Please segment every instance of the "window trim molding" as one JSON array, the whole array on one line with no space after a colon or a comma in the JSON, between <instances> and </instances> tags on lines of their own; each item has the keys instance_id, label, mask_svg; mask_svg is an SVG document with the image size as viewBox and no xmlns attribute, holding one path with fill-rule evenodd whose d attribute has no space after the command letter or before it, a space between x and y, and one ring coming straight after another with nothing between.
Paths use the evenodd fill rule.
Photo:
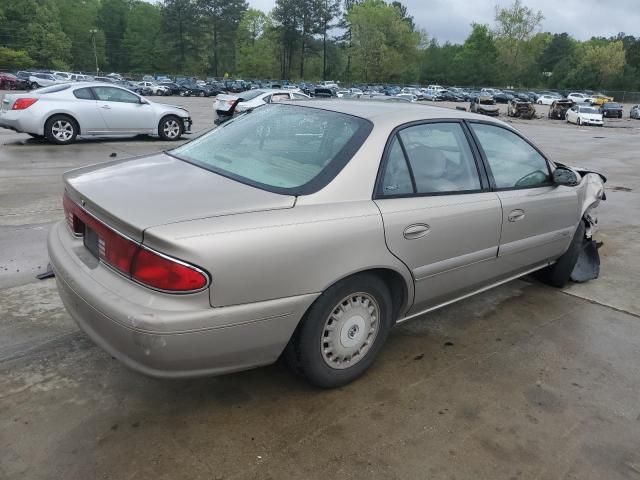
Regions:
<instances>
[{"instance_id":1,"label":"window trim molding","mask_svg":"<svg viewBox=\"0 0 640 480\"><path fill-rule=\"evenodd\" d=\"M464 122L466 123L471 136L475 144L485 169L490 184L491 190L496 192L518 190L522 190L548 187L553 186L552 175L555 164L532 142L515 129L508 126L502 125L489 121L478 119L465 119ZM487 125L502 129L514 134L530 146L540 155L547 165L549 182L534 186L525 186L519 187L515 186L509 187L497 187L488 159L480 142L472 127L472 124L480 124Z\"/></svg>"},{"instance_id":2,"label":"window trim molding","mask_svg":"<svg viewBox=\"0 0 640 480\"><path fill-rule=\"evenodd\" d=\"M372 200L377 200L403 198L409 198L474 194L491 191L490 184L487 174L486 168L471 134L470 130L465 124L464 119L450 118L435 118L408 122L397 126L392 130L387 139L379 166L372 194ZM481 188L472 190L461 190L442 192L437 192L423 193L417 192L417 188L407 153L401 138L398 134L404 129L416 126L443 123L454 123L459 125L465 137L474 162L476 167L476 171L480 184ZM389 160L389 156L394 137L397 138L401 146L404 158L411 176L414 192L410 194L397 194L385 195L382 191L382 184Z\"/></svg>"}]
</instances>

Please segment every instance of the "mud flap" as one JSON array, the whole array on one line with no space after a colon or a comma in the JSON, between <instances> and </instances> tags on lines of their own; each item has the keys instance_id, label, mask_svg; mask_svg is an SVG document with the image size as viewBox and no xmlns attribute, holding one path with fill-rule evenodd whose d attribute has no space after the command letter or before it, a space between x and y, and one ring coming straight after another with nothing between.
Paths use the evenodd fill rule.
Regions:
<instances>
[{"instance_id":1,"label":"mud flap","mask_svg":"<svg viewBox=\"0 0 640 480\"><path fill-rule=\"evenodd\" d=\"M598 249L598 244L591 238L583 238L578 258L570 276L570 279L574 282L581 283L598 278L600 269L600 259Z\"/></svg>"}]
</instances>

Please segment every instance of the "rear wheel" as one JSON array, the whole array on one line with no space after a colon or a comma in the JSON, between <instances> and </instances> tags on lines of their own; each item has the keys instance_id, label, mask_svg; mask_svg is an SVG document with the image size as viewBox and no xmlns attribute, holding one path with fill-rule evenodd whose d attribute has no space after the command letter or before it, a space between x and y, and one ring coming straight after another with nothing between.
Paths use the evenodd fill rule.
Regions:
<instances>
[{"instance_id":1,"label":"rear wheel","mask_svg":"<svg viewBox=\"0 0 640 480\"><path fill-rule=\"evenodd\" d=\"M78 133L78 127L74 119L66 115L55 115L47 120L44 131L46 139L53 143L63 145L72 143L75 139Z\"/></svg>"},{"instance_id":2,"label":"rear wheel","mask_svg":"<svg viewBox=\"0 0 640 480\"><path fill-rule=\"evenodd\" d=\"M391 297L388 289L382 280L371 274L360 274L338 282L323 293L309 309L288 345L285 355L290 366L305 377L310 383L323 388L334 388L350 383L365 373L375 360L387 338L393 322Z\"/></svg>"},{"instance_id":3,"label":"rear wheel","mask_svg":"<svg viewBox=\"0 0 640 480\"><path fill-rule=\"evenodd\" d=\"M181 119L175 116L171 115L163 118L159 124L158 130L158 134L163 140L167 140L171 141L178 140L182 136L183 132L183 125Z\"/></svg>"}]
</instances>

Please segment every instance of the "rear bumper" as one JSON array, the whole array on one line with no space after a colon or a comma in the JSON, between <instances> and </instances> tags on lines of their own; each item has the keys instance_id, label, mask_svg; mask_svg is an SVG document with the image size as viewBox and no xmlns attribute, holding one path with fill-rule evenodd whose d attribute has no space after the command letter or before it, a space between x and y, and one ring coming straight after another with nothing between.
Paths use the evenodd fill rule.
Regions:
<instances>
[{"instance_id":1,"label":"rear bumper","mask_svg":"<svg viewBox=\"0 0 640 480\"><path fill-rule=\"evenodd\" d=\"M198 305L190 307L191 301L185 296L169 295L154 291L144 292L148 300L139 303L138 285L131 284L131 295L123 295L121 283L110 290L104 283L104 270L100 282L98 269L107 269L102 264L88 266L75 253L82 241L74 239L68 231L65 223L61 222L52 227L48 240L49 256L55 272L59 294L68 312L84 332L100 347L132 369L150 376L164 378L179 378L223 374L273 363L282 352L303 314L316 298L315 294L220 308ZM114 284L129 281L114 272L111 272ZM183 310L178 310L166 302L184 302Z\"/></svg>"},{"instance_id":2,"label":"rear bumper","mask_svg":"<svg viewBox=\"0 0 640 480\"><path fill-rule=\"evenodd\" d=\"M24 110L0 110L0 127L23 133L31 133L43 136L44 126L40 124L40 118L35 116L29 109Z\"/></svg>"}]
</instances>

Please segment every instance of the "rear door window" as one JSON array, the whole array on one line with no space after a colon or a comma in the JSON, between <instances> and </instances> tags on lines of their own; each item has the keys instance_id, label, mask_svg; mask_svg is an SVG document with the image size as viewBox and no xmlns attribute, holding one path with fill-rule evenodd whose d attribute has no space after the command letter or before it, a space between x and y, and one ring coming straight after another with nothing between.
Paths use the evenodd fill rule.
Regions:
<instances>
[{"instance_id":1,"label":"rear door window","mask_svg":"<svg viewBox=\"0 0 640 480\"><path fill-rule=\"evenodd\" d=\"M415 181L416 193L425 194L451 192L474 191L481 189L479 176L473 155L461 125L457 123L431 123L403 129L399 134L404 146Z\"/></svg>"}]
</instances>

